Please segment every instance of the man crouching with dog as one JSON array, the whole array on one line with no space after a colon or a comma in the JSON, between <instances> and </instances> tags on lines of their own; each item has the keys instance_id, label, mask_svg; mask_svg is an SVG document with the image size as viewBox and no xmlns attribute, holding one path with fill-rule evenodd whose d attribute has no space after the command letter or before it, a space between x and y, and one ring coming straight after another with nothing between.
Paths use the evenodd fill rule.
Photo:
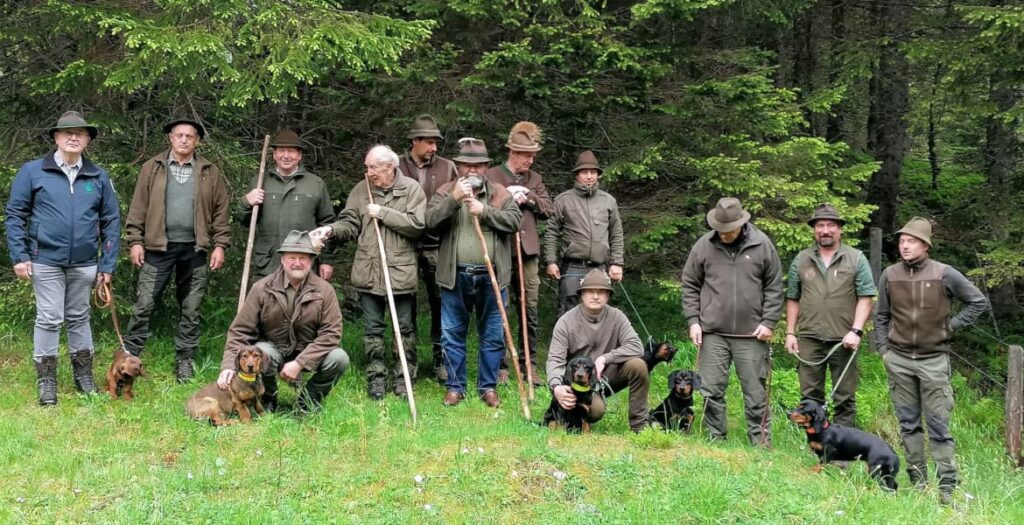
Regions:
<instances>
[{"instance_id":1,"label":"man crouching with dog","mask_svg":"<svg viewBox=\"0 0 1024 525\"><path fill-rule=\"evenodd\" d=\"M262 378L266 389L261 401L264 408L273 411L277 405L277 374L290 383L298 382L303 372L313 372L299 393L296 408L299 412L317 410L349 364L349 356L340 347L342 331L342 316L337 298L330 284L311 271L316 254L308 233L291 230L277 251L281 256L281 266L270 275L255 283L229 329L217 385L227 391L236 373L236 355L254 345L265 354Z\"/></svg>"},{"instance_id":2,"label":"man crouching with dog","mask_svg":"<svg viewBox=\"0 0 1024 525\"><path fill-rule=\"evenodd\" d=\"M634 433L643 430L648 424L648 402L649 376L642 343L625 314L618 309L607 305L613 291L609 276L602 269L593 269L582 279L578 292L580 303L560 317L554 329L546 367L548 383L558 404L565 410L574 410L577 400L572 384L565 384L566 361L583 356L593 359L597 380L605 380L613 393L629 387L629 424ZM594 395L587 419L591 423L599 421L605 414L605 401L601 395Z\"/></svg>"}]
</instances>

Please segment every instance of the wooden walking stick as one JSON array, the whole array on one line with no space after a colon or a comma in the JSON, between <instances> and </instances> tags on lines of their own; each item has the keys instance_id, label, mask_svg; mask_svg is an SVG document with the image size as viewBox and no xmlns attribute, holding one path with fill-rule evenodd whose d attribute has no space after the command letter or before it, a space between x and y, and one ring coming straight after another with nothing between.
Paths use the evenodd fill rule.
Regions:
<instances>
[{"instance_id":1,"label":"wooden walking stick","mask_svg":"<svg viewBox=\"0 0 1024 525\"><path fill-rule=\"evenodd\" d=\"M478 239L481 245L485 262L501 317L507 348L513 362L522 409L526 419L532 419L529 406L524 388L522 374L518 360L518 353L515 348L511 330L494 269L488 252L485 239L480 224L478 216L471 214Z\"/></svg>"},{"instance_id":2,"label":"wooden walking stick","mask_svg":"<svg viewBox=\"0 0 1024 525\"><path fill-rule=\"evenodd\" d=\"M521 251L521 234L517 232L515 236L515 248L519 279L519 297L522 340L524 345L523 350L525 362L529 400L532 402L535 398L535 394L533 382L533 374L530 351L531 352L528 336L528 331L525 284L524 268Z\"/></svg>"},{"instance_id":3,"label":"wooden walking stick","mask_svg":"<svg viewBox=\"0 0 1024 525\"><path fill-rule=\"evenodd\" d=\"M246 298L248 281L255 234L256 230L260 204L253 205L251 216L241 282L237 311L241 310ZM271 137L268 133L264 141L256 189L262 189L264 178L267 154Z\"/></svg>"},{"instance_id":4,"label":"wooden walking stick","mask_svg":"<svg viewBox=\"0 0 1024 525\"><path fill-rule=\"evenodd\" d=\"M384 280L394 334L394 338L400 360L408 402L414 425L417 423L417 412L409 369L405 354L404 344L398 322L397 310L394 298L384 244L379 224L379 218L373 217L372 221L375 231L380 254ZM371 183L367 173L364 176L370 204L374 204Z\"/></svg>"}]
</instances>

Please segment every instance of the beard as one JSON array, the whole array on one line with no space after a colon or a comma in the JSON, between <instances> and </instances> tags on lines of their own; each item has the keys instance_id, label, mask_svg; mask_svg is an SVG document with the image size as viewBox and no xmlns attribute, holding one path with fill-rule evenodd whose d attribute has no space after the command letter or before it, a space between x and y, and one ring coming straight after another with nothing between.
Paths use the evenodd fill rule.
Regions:
<instances>
[{"instance_id":1,"label":"beard","mask_svg":"<svg viewBox=\"0 0 1024 525\"><path fill-rule=\"evenodd\" d=\"M311 268L293 269L286 268L286 272L289 278L297 281L305 279L309 272Z\"/></svg>"},{"instance_id":2,"label":"beard","mask_svg":"<svg viewBox=\"0 0 1024 525\"><path fill-rule=\"evenodd\" d=\"M817 242L820 247L829 248L836 244L836 239L833 237L820 237Z\"/></svg>"}]
</instances>

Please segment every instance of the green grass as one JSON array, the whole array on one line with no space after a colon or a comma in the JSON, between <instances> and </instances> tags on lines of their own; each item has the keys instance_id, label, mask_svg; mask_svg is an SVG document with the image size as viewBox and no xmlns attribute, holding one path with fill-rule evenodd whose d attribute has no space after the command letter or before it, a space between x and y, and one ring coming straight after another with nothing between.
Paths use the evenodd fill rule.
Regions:
<instances>
[{"instance_id":1,"label":"green grass","mask_svg":"<svg viewBox=\"0 0 1024 525\"><path fill-rule=\"evenodd\" d=\"M358 361L328 398L324 412L302 419L275 413L250 424L217 429L185 418L183 403L203 382L215 379L223 337L210 328L204 336L199 381L184 386L173 383L170 337L160 329L143 358L149 373L137 383L135 402L74 395L67 358L62 355L58 407L47 410L36 406L28 327L0 341L0 375L7 383L0 391L0 470L0 523L19 523L673 523L1024 523L1024 474L1012 470L1002 450L999 402L979 396L960 382L953 426L964 482L954 508L939 507L935 490L910 490L903 472L897 480L904 486L895 496L882 493L858 464L845 471L832 467L817 475L809 470L816 464L800 431L785 419L779 404L796 404L796 375L788 358L777 356L773 380L774 452L751 448L740 425L742 407L735 382L729 391L730 435L725 443L709 443L701 431L690 436L649 432L634 437L627 431L625 395L613 397L608 414L591 435L575 436L549 431L522 419L513 387L499 389L505 406L495 412L473 398L453 409L441 406L443 387L423 379L415 387L420 421L412 427L406 403L392 396L380 404L367 399L358 351L359 323L346 319L345 345ZM860 424L897 444L898 437L877 355L864 356ZM97 319L98 355L97 378L104 373L113 337ZM652 320L673 306L652 303L645 290L629 291L649 307ZM665 393L666 367L656 369L651 396L654 403ZM535 421L541 417L550 397L541 390L532 406ZM694 355L684 350L673 366L690 366ZM658 320L658 334L679 332ZM287 386L281 390L286 404L295 397ZM421 362L426 362L428 348L421 346Z\"/></svg>"}]
</instances>

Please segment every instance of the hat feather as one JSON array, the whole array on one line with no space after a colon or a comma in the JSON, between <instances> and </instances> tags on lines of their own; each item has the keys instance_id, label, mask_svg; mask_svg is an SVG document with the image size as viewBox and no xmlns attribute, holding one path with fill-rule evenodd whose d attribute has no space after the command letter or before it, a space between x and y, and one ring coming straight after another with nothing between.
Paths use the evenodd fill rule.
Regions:
<instances>
[{"instance_id":1,"label":"hat feather","mask_svg":"<svg viewBox=\"0 0 1024 525\"><path fill-rule=\"evenodd\" d=\"M509 135L509 140L512 141L512 136L518 133L525 133L531 140L533 142L538 144L542 142L542 131L535 123L528 121L520 121L511 128Z\"/></svg>"}]
</instances>

